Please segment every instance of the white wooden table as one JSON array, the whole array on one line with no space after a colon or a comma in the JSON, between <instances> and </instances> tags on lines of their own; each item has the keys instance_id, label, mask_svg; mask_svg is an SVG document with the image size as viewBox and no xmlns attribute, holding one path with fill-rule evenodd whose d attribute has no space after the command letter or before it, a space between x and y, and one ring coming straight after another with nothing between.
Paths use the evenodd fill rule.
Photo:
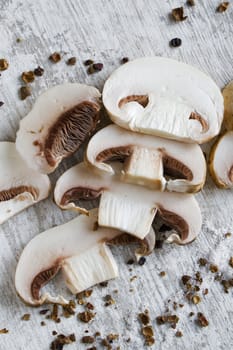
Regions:
<instances>
[{"instance_id":1,"label":"white wooden table","mask_svg":"<svg viewBox=\"0 0 233 350\"><path fill-rule=\"evenodd\" d=\"M203 213L204 222L202 232L195 242L185 247L171 246L167 245L161 250L157 250L148 258L144 266L127 266L126 261L133 256L133 247L114 248L113 252L119 265L120 278L110 282L107 288L95 287L90 300L95 306L96 318L92 323L87 325L78 321L76 317L68 319L61 318L61 323L57 324L50 320L45 320L46 326L42 327L40 323L45 318L39 314L39 310L26 307L17 296L14 287L14 274L17 261L22 250L26 243L39 232L69 220L74 214L61 211L55 206L50 198L14 217L0 227L0 329L5 328L9 329L9 334L0 334L0 350L29 350L34 349L47 350L53 338L52 334L53 329L65 334L76 333L77 342L64 348L84 350L89 347L81 344L80 340L87 328L91 336L96 331L100 331L103 336L112 333L119 333L118 345L123 349L144 349L144 341L140 333L140 326L137 315L145 309L149 308L156 341L153 349L225 350L233 348L233 313L232 292L225 294L221 285L214 280L214 275L205 268L201 270L204 280L203 287L209 287L209 293L197 307L185 300L179 278L184 274L192 274L199 269L197 259L202 256L217 264L226 277L232 276L232 271L228 264L229 257L233 254L233 237L226 239L224 234L233 230L233 191L218 190L209 177L204 191L197 196ZM188 18L185 22L178 23L171 22L168 15L172 8L183 5L184 0L92 0L88 1L76 0L0 0L0 56L9 60L9 69L0 75L0 101L4 101L4 105L0 108L0 140L14 140L20 119L29 111L38 95L48 87L58 83L79 81L83 83L92 84L102 89L105 80L114 69L119 66L121 58L127 56L131 59L142 56L155 55L172 57L194 65L209 73L221 87L233 78L233 2L225 13L221 14L215 11L220 0L196 0L197 5L193 7L184 6ZM175 330L168 326L157 326L155 318L165 311L168 299L186 304L175 312L180 318L177 328L183 332L183 338L175 338ZM18 90L21 85L20 78L21 72L36 68L40 64L45 70L44 76L32 83L33 93L25 102L18 99ZM87 75L82 61L90 58L104 63L104 70L94 75ZM82 157L81 151L72 158L62 163L58 170L50 176L53 182L69 167ZM195 322L196 316L188 317L190 311L204 313L209 320L209 326L205 328L198 327ZM63 52L64 56L61 62L55 65L48 61L48 56L55 51ZM105 308L103 298L106 294L111 294L116 300L116 305ZM183 41L181 48L169 48L169 40L179 36ZM64 61L71 56L77 56L76 66L67 66ZM53 285L67 293L58 277ZM30 321L21 321L21 316L26 313L31 313ZM161 270L167 271L164 279L158 275ZM139 277L130 283L130 277L135 275ZM114 294L114 289L118 289L118 294ZM21 38L22 42L17 42L17 38ZM77 312L83 309L79 305ZM130 336L131 342L125 342ZM97 344L97 349L103 348Z\"/></svg>"}]
</instances>

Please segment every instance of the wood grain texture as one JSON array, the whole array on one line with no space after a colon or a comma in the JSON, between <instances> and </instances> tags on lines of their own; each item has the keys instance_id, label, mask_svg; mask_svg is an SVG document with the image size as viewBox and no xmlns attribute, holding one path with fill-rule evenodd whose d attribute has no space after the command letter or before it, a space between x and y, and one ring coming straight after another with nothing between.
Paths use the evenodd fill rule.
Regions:
<instances>
[{"instance_id":1,"label":"wood grain texture","mask_svg":"<svg viewBox=\"0 0 233 350\"><path fill-rule=\"evenodd\" d=\"M175 23L170 20L168 15L172 8L182 5L186 1L176 0L93 0L89 1L67 0L0 0L0 56L9 60L10 68L0 76L0 100L4 101L4 106L0 108L0 140L14 140L20 119L29 111L38 95L47 88L58 83L79 81L94 85L101 90L107 77L119 64L121 58L127 55L131 59L143 56L159 55L175 58L194 65L209 73L221 88L233 78L232 64L233 54L233 3L224 14L215 13L219 0L196 1L196 7L185 7L188 18L185 22ZM184 298L179 278L184 274L192 274L198 270L197 259L202 256L219 265L220 270L228 277L232 276L232 271L227 264L233 248L233 238L225 239L224 234L232 230L233 220L232 210L233 204L233 191L218 190L208 177L204 191L197 195L203 214L204 221L202 232L195 242L185 247L166 245L163 250L155 251L143 267L133 265L131 272L125 262L133 255L133 248L112 248L120 270L120 278L110 282L107 288L95 287L90 300L95 306L97 314L93 323L88 326L79 322L76 317L62 320L59 324L46 320L46 327L41 327L40 323L43 319L39 314L39 310L26 307L17 296L14 287L14 273L18 258L25 244L39 232L69 220L74 214L60 211L50 198L30 208L7 222L0 227L0 327L9 329L9 334L0 335L0 350L14 350L49 349L53 330L66 334L75 333L78 341L73 345L67 345L67 349L87 349L79 342L86 328L91 335L98 330L103 335L110 333L120 333L120 349L144 349L144 342L140 334L140 325L136 315L147 307L150 311L151 317L155 332L156 344L151 348L162 350L170 349L209 350L231 349L233 345L233 315L232 292L224 294L221 284L214 281L214 275L203 269L204 283L209 289L209 293L197 307L186 302L184 308L175 312L181 317L177 329L181 329L184 335L181 339L174 336L175 330L169 327L156 325L155 318L165 311L168 299L183 303ZM22 71L33 69L40 64L45 70L44 76L32 84L33 92L32 96L23 102L18 99L18 88L22 85L19 78ZM82 63L88 57L104 63L104 70L96 75L88 76ZM51 177L53 183L67 169L78 160L82 160L82 150L73 157L63 163ZM209 327L200 329L193 319L188 317L190 311L203 311L210 321ZM49 62L48 57L53 51L62 51L64 55L63 60L55 65ZM117 305L105 308L103 298L107 294L113 294ZM176 49L169 48L169 40L175 37L181 37L184 44ZM65 60L71 56L77 56L77 66L71 67L66 65ZM27 322L19 320L24 313L31 313L31 320ZM58 277L54 285L68 294ZM166 277L162 278L158 275L161 270L166 271ZM138 275L137 279L130 283L132 275ZM20 43L15 42L17 38L23 38ZM131 342L125 343L127 338L131 338ZM118 294L112 293L117 288Z\"/></svg>"}]
</instances>

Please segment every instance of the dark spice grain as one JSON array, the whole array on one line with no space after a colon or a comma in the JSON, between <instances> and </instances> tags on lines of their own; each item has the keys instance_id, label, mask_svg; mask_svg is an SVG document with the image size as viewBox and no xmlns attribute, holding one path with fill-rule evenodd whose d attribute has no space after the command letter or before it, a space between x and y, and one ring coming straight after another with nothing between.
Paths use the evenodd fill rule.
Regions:
<instances>
[{"instance_id":1,"label":"dark spice grain","mask_svg":"<svg viewBox=\"0 0 233 350\"><path fill-rule=\"evenodd\" d=\"M182 40L179 38L173 38L170 42L170 46L173 47L180 47L182 44Z\"/></svg>"},{"instance_id":2,"label":"dark spice grain","mask_svg":"<svg viewBox=\"0 0 233 350\"><path fill-rule=\"evenodd\" d=\"M177 7L179 8L174 8L171 13L171 15L173 19L174 20L178 22L186 20L188 16L185 16L184 13L184 8L182 7Z\"/></svg>"}]
</instances>

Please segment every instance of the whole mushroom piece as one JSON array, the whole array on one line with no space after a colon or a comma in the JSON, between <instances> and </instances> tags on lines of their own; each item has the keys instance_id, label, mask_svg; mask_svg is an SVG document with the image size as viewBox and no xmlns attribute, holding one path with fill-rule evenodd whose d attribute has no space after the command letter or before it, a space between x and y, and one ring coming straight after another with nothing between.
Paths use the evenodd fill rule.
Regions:
<instances>
[{"instance_id":1,"label":"whole mushroom piece","mask_svg":"<svg viewBox=\"0 0 233 350\"><path fill-rule=\"evenodd\" d=\"M105 83L103 91L103 102L113 122L124 128L143 133L156 135L162 137L176 139L187 142L203 143L208 141L219 133L223 117L223 98L220 90L211 78L194 67L171 59L156 57L142 58L126 63L116 70L111 75Z\"/></svg>"},{"instance_id":2,"label":"whole mushroom piece","mask_svg":"<svg viewBox=\"0 0 233 350\"><path fill-rule=\"evenodd\" d=\"M93 173L92 169L88 169L83 162L66 171L57 181L54 193L54 198L56 203L60 208L65 209L77 210L88 214L88 212L79 201L82 200L91 200L100 198L98 217L98 224L101 226L115 228L133 235L143 240L149 232L156 213L168 224L176 230L177 234L175 240L181 244L187 243L195 239L201 228L202 220L199 206L193 195L153 191L143 187L124 183L114 176L103 176Z\"/></svg>"},{"instance_id":3,"label":"whole mushroom piece","mask_svg":"<svg viewBox=\"0 0 233 350\"><path fill-rule=\"evenodd\" d=\"M99 120L100 100L100 92L94 87L75 83L77 84L69 84L59 85L49 89L38 98L32 110L20 123L20 127L17 133L16 144L17 149L25 161L27 162L28 166L41 173L50 173L55 170L61 161L76 151L95 128Z\"/></svg>"},{"instance_id":4,"label":"whole mushroom piece","mask_svg":"<svg viewBox=\"0 0 233 350\"><path fill-rule=\"evenodd\" d=\"M32 205L48 197L50 190L50 182L47 175L40 174L29 168L22 158L21 158L16 149L14 143L10 142L0 142L0 166L1 170L0 183L0 225L11 217Z\"/></svg>"},{"instance_id":5,"label":"whole mushroom piece","mask_svg":"<svg viewBox=\"0 0 233 350\"><path fill-rule=\"evenodd\" d=\"M224 105L224 123L227 129L229 130L233 130L233 81L232 81L223 89Z\"/></svg>"},{"instance_id":6,"label":"whole mushroom piece","mask_svg":"<svg viewBox=\"0 0 233 350\"><path fill-rule=\"evenodd\" d=\"M86 152L86 158L87 162L103 172L110 174L114 173L113 167L106 162L113 160L123 161L124 164L121 170L121 179L126 182L147 186L153 189L163 191L165 190L179 192L187 192L191 193L199 191L204 185L206 176L206 162L202 151L199 145L195 144L185 144L181 142L170 140L148 135L145 135L122 129L116 125L109 125L95 134L89 142Z\"/></svg>"},{"instance_id":7,"label":"whole mushroom piece","mask_svg":"<svg viewBox=\"0 0 233 350\"><path fill-rule=\"evenodd\" d=\"M229 131L220 137L213 146L211 150L209 161L209 167L211 175L218 187L223 188L233 188L233 131Z\"/></svg>"}]
</instances>

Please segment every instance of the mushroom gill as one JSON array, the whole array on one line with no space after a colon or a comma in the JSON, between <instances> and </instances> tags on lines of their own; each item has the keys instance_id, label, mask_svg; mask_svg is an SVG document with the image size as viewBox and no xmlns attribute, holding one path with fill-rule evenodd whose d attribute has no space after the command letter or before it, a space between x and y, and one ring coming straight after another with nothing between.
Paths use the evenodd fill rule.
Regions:
<instances>
[{"instance_id":1,"label":"mushroom gill","mask_svg":"<svg viewBox=\"0 0 233 350\"><path fill-rule=\"evenodd\" d=\"M44 146L44 154L47 161L50 166L56 166L57 161L72 154L77 150L87 137L94 129L99 119L99 114L100 106L95 103L88 101L83 101L71 109L61 115L59 118L48 131Z\"/></svg>"},{"instance_id":2,"label":"mushroom gill","mask_svg":"<svg viewBox=\"0 0 233 350\"><path fill-rule=\"evenodd\" d=\"M232 166L229 171L228 176L231 182L233 182L233 166Z\"/></svg>"},{"instance_id":3,"label":"mushroom gill","mask_svg":"<svg viewBox=\"0 0 233 350\"><path fill-rule=\"evenodd\" d=\"M82 187L74 187L65 192L62 197L60 202L63 207L73 201L78 200L90 200L97 199L101 194L104 189L104 188L95 189Z\"/></svg>"},{"instance_id":4,"label":"mushroom gill","mask_svg":"<svg viewBox=\"0 0 233 350\"><path fill-rule=\"evenodd\" d=\"M195 112L192 112L189 117L190 120L196 120L201 124L202 128L202 132L204 133L208 131L209 129L209 125L207 121L199 114Z\"/></svg>"},{"instance_id":5,"label":"mushroom gill","mask_svg":"<svg viewBox=\"0 0 233 350\"><path fill-rule=\"evenodd\" d=\"M189 181L192 181L193 179L193 174L191 170L184 164L180 161L172 157L167 154L164 154L162 160L163 158L164 174L174 178L185 179Z\"/></svg>"},{"instance_id":6,"label":"mushroom gill","mask_svg":"<svg viewBox=\"0 0 233 350\"><path fill-rule=\"evenodd\" d=\"M124 161L127 157L131 155L133 151L133 146L128 145L126 146L122 146L109 148L104 150L97 155L96 160L99 162L111 161L116 160Z\"/></svg>"},{"instance_id":7,"label":"mushroom gill","mask_svg":"<svg viewBox=\"0 0 233 350\"><path fill-rule=\"evenodd\" d=\"M40 289L44 286L51 280L52 280L59 271L61 267L60 265L55 265L46 270L42 271L38 274L36 275L31 284L31 292L33 299L38 300L40 299Z\"/></svg>"},{"instance_id":8,"label":"mushroom gill","mask_svg":"<svg viewBox=\"0 0 233 350\"><path fill-rule=\"evenodd\" d=\"M35 200L38 198L38 190L35 188L31 186L20 186L16 187L13 187L9 189L0 191L0 202L11 200L19 195L28 192L26 193L31 193L31 194Z\"/></svg>"},{"instance_id":9,"label":"mushroom gill","mask_svg":"<svg viewBox=\"0 0 233 350\"><path fill-rule=\"evenodd\" d=\"M189 228L187 222L180 216L176 214L175 213L165 209L160 206L158 210L158 213L160 217L166 225L167 225L173 229L177 232L181 239L181 241L183 241L188 238L189 232Z\"/></svg>"},{"instance_id":10,"label":"mushroom gill","mask_svg":"<svg viewBox=\"0 0 233 350\"><path fill-rule=\"evenodd\" d=\"M120 100L118 104L119 108L121 108L126 104L130 102L136 102L140 104L141 106L145 108L148 105L149 101L148 95L130 95L128 96L120 99Z\"/></svg>"}]
</instances>

